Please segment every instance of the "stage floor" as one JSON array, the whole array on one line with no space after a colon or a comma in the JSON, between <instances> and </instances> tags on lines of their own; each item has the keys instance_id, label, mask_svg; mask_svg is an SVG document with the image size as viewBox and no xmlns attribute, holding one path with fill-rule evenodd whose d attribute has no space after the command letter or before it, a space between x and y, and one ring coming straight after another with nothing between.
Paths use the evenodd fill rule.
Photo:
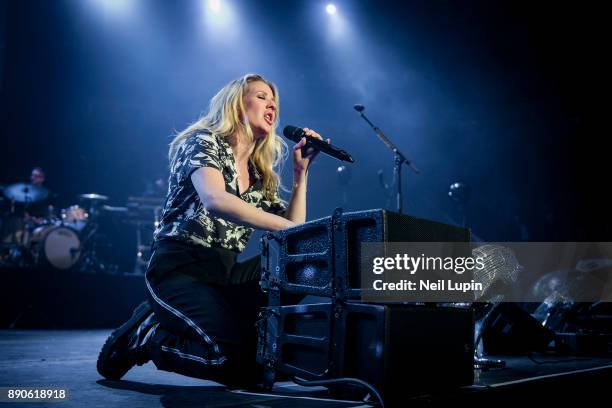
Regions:
<instances>
[{"instance_id":1,"label":"stage floor","mask_svg":"<svg viewBox=\"0 0 612 408\"><path fill-rule=\"evenodd\" d=\"M277 383L272 393L251 393L243 391L229 391L215 383L157 370L152 363L133 368L121 381L108 381L101 378L95 368L97 353L111 330L0 330L0 387L35 388L66 388L69 396L66 402L6 404L12 406L86 407L90 408L115 406L144 407L293 407L367 407L372 405L361 402L331 400L323 388L304 388L289 382ZM471 404L526 401L569 402L573 396L581 395L585 403L593 402L598 393L606 396L612 376L612 358L539 356L525 357L502 357L507 363L507 368L476 373L474 385L443 394L408 398L395 406L447 406L460 400Z\"/></svg>"},{"instance_id":2,"label":"stage floor","mask_svg":"<svg viewBox=\"0 0 612 408\"><path fill-rule=\"evenodd\" d=\"M48 406L53 407L86 407L90 408L105 407L185 407L288 407L296 408L307 407L368 407L363 402L337 401L317 397L326 391L322 388L307 388L298 386L290 382L277 383L272 394L256 394L243 391L228 391L217 383L186 377L178 374L157 370L152 363L131 369L121 381L110 381L102 379L96 370L96 360L99 351L111 330L75 330L71 331L31 330L0 330L0 388L10 387L27 388L66 388L69 394L67 402L43 403L22 403L28 407ZM12 403L5 405L14 407L22 404Z\"/></svg>"}]
</instances>

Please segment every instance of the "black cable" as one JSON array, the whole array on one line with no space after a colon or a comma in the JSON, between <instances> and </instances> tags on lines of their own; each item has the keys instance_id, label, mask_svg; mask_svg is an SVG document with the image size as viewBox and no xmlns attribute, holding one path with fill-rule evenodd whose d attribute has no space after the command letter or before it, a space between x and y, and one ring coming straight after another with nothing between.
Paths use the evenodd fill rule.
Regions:
<instances>
[{"instance_id":1,"label":"black cable","mask_svg":"<svg viewBox=\"0 0 612 408\"><path fill-rule=\"evenodd\" d=\"M381 396L375 387L368 383L362 380L355 378L344 377L335 379L323 380L318 380L308 381L297 377L293 377L293 381L297 384L303 386L324 386L336 384L354 384L367 390L376 397L381 408L384 408L384 402Z\"/></svg>"}]
</instances>

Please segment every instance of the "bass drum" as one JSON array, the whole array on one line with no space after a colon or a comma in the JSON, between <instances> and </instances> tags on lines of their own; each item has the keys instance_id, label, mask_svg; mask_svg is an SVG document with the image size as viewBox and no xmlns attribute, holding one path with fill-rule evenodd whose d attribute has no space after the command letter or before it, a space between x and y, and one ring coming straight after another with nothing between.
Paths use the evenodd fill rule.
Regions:
<instances>
[{"instance_id":1,"label":"bass drum","mask_svg":"<svg viewBox=\"0 0 612 408\"><path fill-rule=\"evenodd\" d=\"M37 264L44 266L50 266L56 269L63 270L67 270L72 268L79 262L81 255L81 241L79 235L74 229L61 225L49 225L42 226L34 230L32 241L33 241L36 257Z\"/></svg>"}]
</instances>

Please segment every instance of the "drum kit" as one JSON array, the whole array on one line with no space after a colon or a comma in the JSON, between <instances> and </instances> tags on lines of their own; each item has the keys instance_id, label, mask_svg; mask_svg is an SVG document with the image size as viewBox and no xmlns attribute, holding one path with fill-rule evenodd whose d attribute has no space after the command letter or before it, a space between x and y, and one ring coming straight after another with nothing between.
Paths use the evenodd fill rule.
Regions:
<instances>
[{"instance_id":1,"label":"drum kit","mask_svg":"<svg viewBox=\"0 0 612 408\"><path fill-rule=\"evenodd\" d=\"M55 212L53 207L49 205L44 216L38 217L30 214L31 208L44 206L45 201L50 195L50 191L43 187L24 183L16 183L4 188L2 201L9 205L4 205L0 229L1 233L0 262L4 265L31 268L47 268L58 270L93 268L108 268L96 259L95 248L95 239L102 204L108 200L107 196L94 193L78 195L80 203L62 209L59 216Z\"/></svg>"}]
</instances>

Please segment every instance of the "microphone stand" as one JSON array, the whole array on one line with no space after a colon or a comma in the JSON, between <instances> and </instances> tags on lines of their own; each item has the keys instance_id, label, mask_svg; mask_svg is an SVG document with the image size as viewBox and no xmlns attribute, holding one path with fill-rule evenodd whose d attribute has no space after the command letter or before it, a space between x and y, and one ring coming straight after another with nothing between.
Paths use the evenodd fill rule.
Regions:
<instances>
[{"instance_id":1,"label":"microphone stand","mask_svg":"<svg viewBox=\"0 0 612 408\"><path fill-rule=\"evenodd\" d=\"M394 152L394 178L396 185L396 196L397 212L401 214L403 213L403 198L401 178L402 169L402 165L406 164L413 170L415 174L420 174L420 170L387 138L385 134L366 117L363 112L366 108L362 105L355 105L354 108L360 115L371 127L382 142Z\"/></svg>"}]
</instances>

